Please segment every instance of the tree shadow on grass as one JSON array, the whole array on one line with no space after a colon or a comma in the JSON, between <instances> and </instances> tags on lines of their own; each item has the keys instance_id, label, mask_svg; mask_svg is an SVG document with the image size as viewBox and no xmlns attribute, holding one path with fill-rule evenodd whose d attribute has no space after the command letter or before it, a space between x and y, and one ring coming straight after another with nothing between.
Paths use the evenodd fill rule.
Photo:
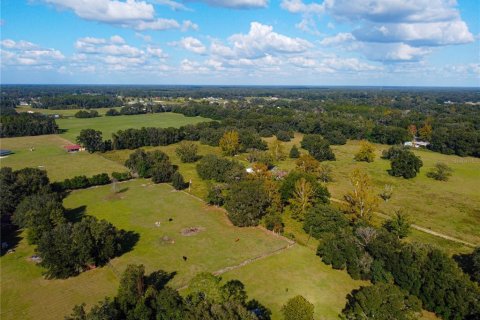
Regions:
<instances>
[{"instance_id":1,"label":"tree shadow on grass","mask_svg":"<svg viewBox=\"0 0 480 320\"><path fill-rule=\"evenodd\" d=\"M130 188L127 187L123 188L119 190L116 192L117 194L122 193L124 193L128 191L129 189Z\"/></svg>"},{"instance_id":2,"label":"tree shadow on grass","mask_svg":"<svg viewBox=\"0 0 480 320\"><path fill-rule=\"evenodd\" d=\"M171 272L167 272L162 270L158 270L153 272L149 275L146 278L146 284L154 286L158 290L165 288L169 281L173 279L177 273L176 271Z\"/></svg>"},{"instance_id":3,"label":"tree shadow on grass","mask_svg":"<svg viewBox=\"0 0 480 320\"><path fill-rule=\"evenodd\" d=\"M2 221L0 233L1 244L0 256L2 256L6 254L9 250L14 250L20 241L21 240L20 233L21 235L21 230L16 226L10 223L3 223Z\"/></svg>"},{"instance_id":4,"label":"tree shadow on grass","mask_svg":"<svg viewBox=\"0 0 480 320\"><path fill-rule=\"evenodd\" d=\"M86 208L88 208L84 205L81 205L81 206L71 209L66 209L65 214L66 219L70 222L72 223L76 223L81 221L81 219L85 216Z\"/></svg>"},{"instance_id":5,"label":"tree shadow on grass","mask_svg":"<svg viewBox=\"0 0 480 320\"><path fill-rule=\"evenodd\" d=\"M122 229L120 238L121 236L120 242L121 250L120 250L118 255L116 256L120 256L127 252L132 251L140 238L140 237L139 233L132 231L126 231Z\"/></svg>"}]
</instances>

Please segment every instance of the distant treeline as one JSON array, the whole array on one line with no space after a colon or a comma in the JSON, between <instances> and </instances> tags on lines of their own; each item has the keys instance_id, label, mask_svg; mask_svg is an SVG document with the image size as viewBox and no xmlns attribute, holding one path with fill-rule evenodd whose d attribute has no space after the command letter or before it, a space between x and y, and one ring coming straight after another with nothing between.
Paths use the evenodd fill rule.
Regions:
<instances>
[{"instance_id":1,"label":"distant treeline","mask_svg":"<svg viewBox=\"0 0 480 320\"><path fill-rule=\"evenodd\" d=\"M32 106L36 108L57 109L82 109L101 108L118 107L122 105L122 101L114 96L106 95L92 95L84 94L80 95L64 94L66 95L52 96L44 96L40 98L37 102L33 102Z\"/></svg>"},{"instance_id":2,"label":"distant treeline","mask_svg":"<svg viewBox=\"0 0 480 320\"><path fill-rule=\"evenodd\" d=\"M128 105L123 107L118 111L115 109L111 109L106 112L106 116L132 115L140 114L153 113L159 113L171 111L171 106L165 106L158 104L153 104L149 103L147 104L137 103L134 104Z\"/></svg>"}]
</instances>

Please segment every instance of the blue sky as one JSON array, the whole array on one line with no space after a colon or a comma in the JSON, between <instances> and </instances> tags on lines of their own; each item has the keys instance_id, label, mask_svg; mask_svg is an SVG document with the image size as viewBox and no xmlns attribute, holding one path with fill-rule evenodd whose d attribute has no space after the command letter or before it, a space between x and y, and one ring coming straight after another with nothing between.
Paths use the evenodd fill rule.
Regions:
<instances>
[{"instance_id":1,"label":"blue sky","mask_svg":"<svg viewBox=\"0 0 480 320\"><path fill-rule=\"evenodd\" d=\"M474 0L237 0L1 0L1 83L150 84L307 85L462 86L480 86L480 1Z\"/></svg>"}]
</instances>

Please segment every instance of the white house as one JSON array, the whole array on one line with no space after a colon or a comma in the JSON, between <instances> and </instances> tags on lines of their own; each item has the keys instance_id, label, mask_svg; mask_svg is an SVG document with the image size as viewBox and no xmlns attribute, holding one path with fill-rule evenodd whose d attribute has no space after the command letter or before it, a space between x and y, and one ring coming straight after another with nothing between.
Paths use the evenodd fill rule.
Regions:
<instances>
[{"instance_id":1,"label":"white house","mask_svg":"<svg viewBox=\"0 0 480 320\"><path fill-rule=\"evenodd\" d=\"M404 142L404 146L418 148L422 147L425 148L430 144L429 142L420 140L417 138L415 138L414 141L410 141Z\"/></svg>"}]
</instances>

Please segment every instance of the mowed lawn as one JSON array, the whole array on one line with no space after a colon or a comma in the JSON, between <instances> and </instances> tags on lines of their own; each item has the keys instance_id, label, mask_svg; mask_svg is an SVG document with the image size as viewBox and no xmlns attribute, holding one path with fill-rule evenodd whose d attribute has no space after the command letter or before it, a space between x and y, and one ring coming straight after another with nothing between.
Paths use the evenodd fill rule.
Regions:
<instances>
[{"instance_id":1,"label":"mowed lawn","mask_svg":"<svg viewBox=\"0 0 480 320\"><path fill-rule=\"evenodd\" d=\"M65 280L44 280L41 275L41 269L27 259L34 253L33 248L22 240L14 253L1 256L1 319L60 319L69 312L74 305L83 302L90 304L99 301L106 295L113 296L118 285L118 277L128 264L144 264L148 272L159 269L177 273L170 285L176 288L184 286L197 272L208 271L213 272L229 266L235 266L245 260L275 251L288 245L284 238L275 236L260 228L239 228L232 226L222 210L207 206L201 201L183 192L174 191L168 184L154 185L148 180L143 179L118 184L119 193L113 193L112 186L106 186L73 192L65 200L64 204L67 208L86 213L109 221L119 228L136 232L141 236L133 250L111 261L110 265L86 272L78 276ZM199 227L204 230L192 236L182 236L181 230L191 227ZM157 221L161 222L159 228L155 225ZM187 256L187 261L183 261L183 256ZM343 301L344 296L337 297Z\"/></svg>"},{"instance_id":2,"label":"mowed lawn","mask_svg":"<svg viewBox=\"0 0 480 320\"><path fill-rule=\"evenodd\" d=\"M390 167L390 161L380 158L382 150L389 149L388 145L375 144L376 150L376 157L374 163L356 162L353 158L359 147L359 141L348 141L346 145L332 147L337 160L325 162L331 165L334 181L326 185L334 198L343 199L344 194L351 189L349 178L350 173L357 167L363 169L370 175L376 192L380 193L386 183L393 186L394 190L392 199L387 202L381 202L379 211L392 216L398 208L410 215L414 223L423 227L476 244L480 246L480 159L469 157L460 157L453 155L446 155L422 149L412 151L423 160L423 165L418 176L412 179L399 178L390 176L387 171ZM438 162L442 162L453 168L453 175L448 182L437 181L427 177L427 172ZM299 147L303 136L297 133L294 140L284 144L287 154L294 143ZM295 161L291 159L279 162L279 167L290 170L295 168ZM426 239L421 234L419 238ZM302 149L303 154L308 152ZM272 141L270 137L267 141ZM415 232L415 236L420 235Z\"/></svg>"},{"instance_id":3,"label":"mowed lawn","mask_svg":"<svg viewBox=\"0 0 480 320\"><path fill-rule=\"evenodd\" d=\"M12 150L14 154L8 156L0 159L0 165L3 167L11 167L16 170L28 167L40 168L46 170L51 181L58 181L80 175L85 175L89 176L104 172L109 174L114 171L122 172L127 170L124 166L115 162L109 160L97 154L90 154L86 152L67 153L63 147L72 143L57 135L44 135L42 136L21 137L9 138L1 138L0 145L2 149ZM29 151L33 147L35 151Z\"/></svg>"},{"instance_id":4,"label":"mowed lawn","mask_svg":"<svg viewBox=\"0 0 480 320\"><path fill-rule=\"evenodd\" d=\"M160 127L164 128L171 127L179 127L190 124L194 124L210 120L209 119L200 117L187 117L181 114L167 112L169 113L162 113L135 115L115 116L105 116L93 118L76 118L72 117L64 119L57 119L56 121L60 129L66 130L66 132L61 134L61 136L70 141L74 141L82 129L93 129L101 131L104 139L111 139L113 133L117 132L119 130L123 130L131 128L152 127Z\"/></svg>"}]
</instances>

